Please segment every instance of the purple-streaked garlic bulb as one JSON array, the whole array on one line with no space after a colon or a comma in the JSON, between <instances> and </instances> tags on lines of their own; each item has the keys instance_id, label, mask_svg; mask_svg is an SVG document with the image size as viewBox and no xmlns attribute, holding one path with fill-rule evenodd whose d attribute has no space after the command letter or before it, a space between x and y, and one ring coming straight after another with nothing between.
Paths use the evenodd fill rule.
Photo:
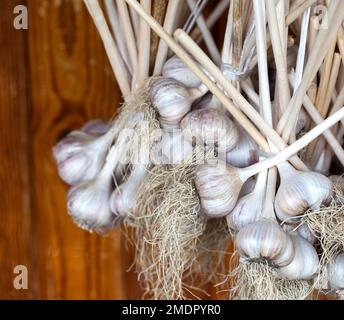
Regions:
<instances>
[{"instance_id":1,"label":"purple-streaked garlic bulb","mask_svg":"<svg viewBox=\"0 0 344 320\"><path fill-rule=\"evenodd\" d=\"M328 264L327 269L328 277L328 281L331 289L336 291L338 294L340 299L344 299L344 253L342 253L335 258L333 262Z\"/></svg>"},{"instance_id":2,"label":"purple-streaked garlic bulb","mask_svg":"<svg viewBox=\"0 0 344 320\"><path fill-rule=\"evenodd\" d=\"M94 119L85 123L81 129L80 130L87 133L92 134L96 135L94 136L99 136L104 134L111 128L111 124L100 119Z\"/></svg>"},{"instance_id":3,"label":"purple-streaked garlic bulb","mask_svg":"<svg viewBox=\"0 0 344 320\"><path fill-rule=\"evenodd\" d=\"M299 221L295 217L302 215L309 209L316 210L323 204L331 200L332 194L332 182L325 176L315 172L302 172L295 169L287 162L284 162L278 165L281 181L280 185L277 192L275 200L275 208L277 216L280 220L289 223L295 223Z\"/></svg>"},{"instance_id":4,"label":"purple-streaked garlic bulb","mask_svg":"<svg viewBox=\"0 0 344 320\"><path fill-rule=\"evenodd\" d=\"M81 131L74 131L70 133L57 144L53 149L53 154L57 164L59 176L60 176L62 180L71 185L75 185L92 179L99 173L104 164L106 156L114 138L114 134L111 129L101 136L97 136Z\"/></svg>"},{"instance_id":5,"label":"purple-streaked garlic bulb","mask_svg":"<svg viewBox=\"0 0 344 320\"><path fill-rule=\"evenodd\" d=\"M162 73L163 77L167 78L171 78L183 84L184 86L189 87L198 87L201 85L201 81L199 79L177 56L174 56L167 60L163 68Z\"/></svg>"},{"instance_id":6,"label":"purple-streaked garlic bulb","mask_svg":"<svg viewBox=\"0 0 344 320\"><path fill-rule=\"evenodd\" d=\"M239 139L239 135L238 130L234 123L222 112L214 109L201 109L192 111L185 116L181 123L181 128L184 136L191 142L196 143L196 145L218 145L219 150L226 152L234 148Z\"/></svg>"}]
</instances>

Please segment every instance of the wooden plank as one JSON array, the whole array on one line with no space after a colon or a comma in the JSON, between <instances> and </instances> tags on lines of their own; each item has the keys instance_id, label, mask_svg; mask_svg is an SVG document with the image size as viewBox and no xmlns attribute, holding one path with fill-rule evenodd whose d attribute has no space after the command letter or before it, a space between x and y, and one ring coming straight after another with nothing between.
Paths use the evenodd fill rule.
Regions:
<instances>
[{"instance_id":1,"label":"wooden plank","mask_svg":"<svg viewBox=\"0 0 344 320\"><path fill-rule=\"evenodd\" d=\"M81 0L49 1L28 0L30 16L30 28L29 37L32 93L32 165L34 186L33 195L33 204L35 215L34 223L37 234L38 280L40 284L39 298L76 299L124 299L132 288L127 288L124 272L126 268L120 229L105 237L88 234L75 226L67 214L65 197L68 188L58 177L52 155L52 146L68 131L78 128L86 121L93 118L109 118L114 114L121 98L100 39Z\"/></svg>"},{"instance_id":2,"label":"wooden plank","mask_svg":"<svg viewBox=\"0 0 344 320\"><path fill-rule=\"evenodd\" d=\"M0 187L1 191L0 214L0 299L29 299L35 296L36 287L33 276L35 270L33 260L33 243L32 230L30 222L31 216L30 191L30 174L28 165L29 153L29 136L27 123L28 105L27 95L28 91L27 80L27 52L25 44L25 30L16 30L13 26L13 20L15 16L13 12L14 7L19 4L26 5L24 0L16 1L0 1L0 8L1 15L0 24L0 59L1 63L0 82L0 162ZM18 290L14 288L13 281L15 276L13 272L16 265L25 265L28 269L28 290Z\"/></svg>"}]
</instances>

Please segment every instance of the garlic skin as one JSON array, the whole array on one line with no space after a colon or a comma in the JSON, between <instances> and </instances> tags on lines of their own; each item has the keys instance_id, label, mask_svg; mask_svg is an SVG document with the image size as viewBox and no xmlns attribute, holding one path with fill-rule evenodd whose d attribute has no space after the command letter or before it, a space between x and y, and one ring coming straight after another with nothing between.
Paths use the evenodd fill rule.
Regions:
<instances>
[{"instance_id":1,"label":"garlic skin","mask_svg":"<svg viewBox=\"0 0 344 320\"><path fill-rule=\"evenodd\" d=\"M266 260L274 266L281 267L288 265L293 260L295 253L293 242L291 238L275 221L267 219L263 219L250 224L239 230L239 231L235 239L235 245L242 258L253 261L257 261Z\"/></svg>"},{"instance_id":2,"label":"garlic skin","mask_svg":"<svg viewBox=\"0 0 344 320\"><path fill-rule=\"evenodd\" d=\"M99 173L105 161L106 156L113 139L112 132L111 130L103 135L98 137L81 131L74 131L69 134L53 147L53 154L56 161L57 162L58 172L61 179L72 186L93 179Z\"/></svg>"},{"instance_id":3,"label":"garlic skin","mask_svg":"<svg viewBox=\"0 0 344 320\"><path fill-rule=\"evenodd\" d=\"M252 192L239 199L234 208L231 212L226 218L228 226L231 230L238 231L247 225L254 222L258 220L262 211L262 199L261 195L254 192Z\"/></svg>"},{"instance_id":4,"label":"garlic skin","mask_svg":"<svg viewBox=\"0 0 344 320\"><path fill-rule=\"evenodd\" d=\"M275 200L275 209L277 217L282 221L289 223L294 223L298 221L295 219L289 219L304 214L309 208L313 210L319 209L320 205L329 201L332 195L332 183L328 178L321 174L314 172L303 172L293 169L290 165L285 163L285 166L283 170L280 169L281 183L278 189Z\"/></svg>"},{"instance_id":5,"label":"garlic skin","mask_svg":"<svg viewBox=\"0 0 344 320\"><path fill-rule=\"evenodd\" d=\"M152 162L157 165L167 164L168 165L177 165L183 163L187 158L191 157L193 149L191 144L188 142L179 129L175 129L177 130L165 131L163 133L161 139L153 149L151 155Z\"/></svg>"},{"instance_id":6,"label":"garlic skin","mask_svg":"<svg viewBox=\"0 0 344 320\"><path fill-rule=\"evenodd\" d=\"M167 78L171 78L181 83L187 87L197 87L201 85L201 81L199 79L184 63L181 59L176 56L174 56L169 59L166 62L163 68L162 73L163 77Z\"/></svg>"},{"instance_id":7,"label":"garlic skin","mask_svg":"<svg viewBox=\"0 0 344 320\"><path fill-rule=\"evenodd\" d=\"M315 235L311 232L310 228L305 224L304 223L299 226L298 226L297 230L297 234L301 237L306 240L311 244L314 245L317 239Z\"/></svg>"},{"instance_id":8,"label":"garlic skin","mask_svg":"<svg viewBox=\"0 0 344 320\"><path fill-rule=\"evenodd\" d=\"M337 256L334 261L327 266L328 278L331 289L336 290L344 290L344 253Z\"/></svg>"},{"instance_id":9,"label":"garlic skin","mask_svg":"<svg viewBox=\"0 0 344 320\"><path fill-rule=\"evenodd\" d=\"M228 151L226 155L227 162L233 166L239 168L243 168L251 165L258 162L259 157L258 152L258 148L254 141L250 138L246 132L240 127L239 130L239 139L237 143L232 150Z\"/></svg>"},{"instance_id":10,"label":"garlic skin","mask_svg":"<svg viewBox=\"0 0 344 320\"><path fill-rule=\"evenodd\" d=\"M299 115L296 124L295 129L295 133L298 134L309 124L310 120L310 119L308 115L304 110L305 109L301 109L299 113Z\"/></svg>"},{"instance_id":11,"label":"garlic skin","mask_svg":"<svg viewBox=\"0 0 344 320\"><path fill-rule=\"evenodd\" d=\"M335 201L338 205L343 205L344 197L344 178L343 176L335 175L330 175L329 178L333 185L333 197Z\"/></svg>"},{"instance_id":12,"label":"garlic skin","mask_svg":"<svg viewBox=\"0 0 344 320\"><path fill-rule=\"evenodd\" d=\"M101 176L71 188L67 196L67 203L68 211L76 224L83 229L91 232L93 231L102 232L115 227L119 221L119 217L111 212L109 202L112 190L112 180L111 176L107 178Z\"/></svg>"},{"instance_id":13,"label":"garlic skin","mask_svg":"<svg viewBox=\"0 0 344 320\"><path fill-rule=\"evenodd\" d=\"M224 217L232 211L236 203L242 186L245 181L241 180L240 176L236 174L235 169L226 166L225 162L219 160L217 164L204 164L199 166L196 171L195 184L201 201L201 205L204 212L209 218L215 218Z\"/></svg>"},{"instance_id":14,"label":"garlic skin","mask_svg":"<svg viewBox=\"0 0 344 320\"><path fill-rule=\"evenodd\" d=\"M319 259L316 251L312 245L306 240L301 237L296 235L291 236L294 245L295 251L295 255L292 261L288 265L278 269L278 273L280 277L291 280L309 280L315 277L318 270L319 264Z\"/></svg>"},{"instance_id":15,"label":"garlic skin","mask_svg":"<svg viewBox=\"0 0 344 320\"><path fill-rule=\"evenodd\" d=\"M81 129L80 130L86 133L93 134L93 135L98 136L105 134L111 127L110 123L108 122L106 122L100 119L94 119L85 123Z\"/></svg>"},{"instance_id":16,"label":"garlic skin","mask_svg":"<svg viewBox=\"0 0 344 320\"><path fill-rule=\"evenodd\" d=\"M133 214L136 206L136 196L139 188L141 184L146 176L146 165L139 164L135 165L129 177L126 181L113 191L110 200L110 208L112 212L116 215L124 217L125 215Z\"/></svg>"},{"instance_id":17,"label":"garlic skin","mask_svg":"<svg viewBox=\"0 0 344 320\"><path fill-rule=\"evenodd\" d=\"M154 82L151 88L150 93L150 98L153 105L157 110L160 116L159 119L162 127L166 129L177 128L182 118L190 111L193 100L186 87L182 84L174 79L168 78L160 78Z\"/></svg>"},{"instance_id":18,"label":"garlic skin","mask_svg":"<svg viewBox=\"0 0 344 320\"><path fill-rule=\"evenodd\" d=\"M212 145L217 144L220 150L228 151L234 148L239 139L239 135L237 127L234 124L224 113L214 109L201 109L192 111L185 116L180 125L184 136L192 143L195 139L197 144L201 144Z\"/></svg>"}]
</instances>

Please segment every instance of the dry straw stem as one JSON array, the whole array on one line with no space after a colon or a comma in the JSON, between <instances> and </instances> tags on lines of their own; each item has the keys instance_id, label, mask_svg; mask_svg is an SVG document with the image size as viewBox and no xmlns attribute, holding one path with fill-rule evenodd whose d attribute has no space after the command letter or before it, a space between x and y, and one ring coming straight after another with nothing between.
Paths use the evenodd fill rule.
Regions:
<instances>
[{"instance_id":1,"label":"dry straw stem","mask_svg":"<svg viewBox=\"0 0 344 320\"><path fill-rule=\"evenodd\" d=\"M309 281L299 280L287 280L278 278L276 270L269 265L267 261L264 260L260 261L254 261L240 262L237 268L233 270L230 276L235 278L235 285L230 290L230 298L236 298L242 300L303 300L307 298L312 291L312 287Z\"/></svg>"},{"instance_id":2,"label":"dry straw stem","mask_svg":"<svg viewBox=\"0 0 344 320\"><path fill-rule=\"evenodd\" d=\"M105 18L101 8L99 4L98 0L83 0L92 18L103 41L104 46L112 68L116 78L121 91L124 96L124 98L129 95L131 91L130 88L126 70L120 55L113 39Z\"/></svg>"},{"instance_id":3,"label":"dry straw stem","mask_svg":"<svg viewBox=\"0 0 344 320\"><path fill-rule=\"evenodd\" d=\"M228 6L230 1L231 0L221 0L212 11L206 20L206 25L208 29L211 29L214 25L219 19L222 15ZM199 29L195 28L191 33L191 37L196 40L197 44L198 43L202 40L202 35Z\"/></svg>"},{"instance_id":4,"label":"dry straw stem","mask_svg":"<svg viewBox=\"0 0 344 320\"><path fill-rule=\"evenodd\" d=\"M233 116L245 129L254 140L268 152L268 145L265 139L246 117L245 117L243 113L238 110L225 95L208 77L198 66L182 47L178 45L174 39L167 33L164 30L151 16L147 14L137 2L133 0L126 0L146 21L159 36L165 40L168 45L181 59L201 80L209 89L227 108Z\"/></svg>"},{"instance_id":5,"label":"dry straw stem","mask_svg":"<svg viewBox=\"0 0 344 320\"><path fill-rule=\"evenodd\" d=\"M223 43L221 58L223 64L224 63L230 64L232 55L231 52L232 39L233 31L233 22L232 24L233 16L233 2L234 4L233 0L230 4L227 16L227 21L226 26Z\"/></svg>"},{"instance_id":6,"label":"dry straw stem","mask_svg":"<svg viewBox=\"0 0 344 320\"><path fill-rule=\"evenodd\" d=\"M283 113L286 109L291 97L290 92L287 73L287 67L286 56L284 48L284 45L280 36L276 10L274 0L266 0L267 19L269 26L270 34L277 72L277 76L279 95L279 99L280 109Z\"/></svg>"},{"instance_id":7,"label":"dry straw stem","mask_svg":"<svg viewBox=\"0 0 344 320\"><path fill-rule=\"evenodd\" d=\"M288 26L292 23L305 11L315 3L318 1L316 0L306 0L306 1L296 8L290 8L292 9L289 13L286 18L286 25Z\"/></svg>"},{"instance_id":8,"label":"dry straw stem","mask_svg":"<svg viewBox=\"0 0 344 320\"><path fill-rule=\"evenodd\" d=\"M168 4L165 17L164 24L164 29L170 34L172 33L174 28L175 28L177 12L180 5L180 0L175 0L173 1L169 1ZM162 71L163 66L166 61L168 53L168 47L166 43L161 39L160 39L153 72L153 75L160 75Z\"/></svg>"},{"instance_id":9,"label":"dry straw stem","mask_svg":"<svg viewBox=\"0 0 344 320\"><path fill-rule=\"evenodd\" d=\"M327 53L328 49L335 39L338 29L344 17L344 10L341 10L341 0L332 0L328 10L328 18L332 23L331 28L320 30L313 50L308 60L301 83L289 104L286 111L282 116L277 127L279 132L283 127L283 139L287 142L294 128L304 97L309 87L320 67Z\"/></svg>"},{"instance_id":10,"label":"dry straw stem","mask_svg":"<svg viewBox=\"0 0 344 320\"><path fill-rule=\"evenodd\" d=\"M344 167L344 151L342 147L331 130L326 130L323 134L326 140L329 144L339 160L342 164ZM311 118L317 125L323 122L324 119L322 117L313 104L308 95L305 95L303 105L305 109L310 116Z\"/></svg>"},{"instance_id":11,"label":"dry straw stem","mask_svg":"<svg viewBox=\"0 0 344 320\"><path fill-rule=\"evenodd\" d=\"M243 42L243 35L242 14L242 7L243 5L242 0L232 0L233 2L233 33L232 37L233 53L233 66L238 69L239 68L242 48Z\"/></svg>"},{"instance_id":12,"label":"dry straw stem","mask_svg":"<svg viewBox=\"0 0 344 320\"><path fill-rule=\"evenodd\" d=\"M137 75L138 86L141 86L149 75L150 53L150 42L151 36L150 38L151 32L150 27L145 23L143 19L141 19L140 22L139 44L138 69L138 77ZM148 13L146 14L151 14L151 0L143 0L141 1L143 9Z\"/></svg>"},{"instance_id":13,"label":"dry straw stem","mask_svg":"<svg viewBox=\"0 0 344 320\"><path fill-rule=\"evenodd\" d=\"M137 48L136 45L136 41L134 33L130 19L128 8L124 0L116 0L116 4L118 9L119 16L123 27L123 32L125 32L125 34L126 44L130 59L134 72L137 72L138 58Z\"/></svg>"},{"instance_id":14,"label":"dry straw stem","mask_svg":"<svg viewBox=\"0 0 344 320\"><path fill-rule=\"evenodd\" d=\"M214 61L219 65L221 61L221 57L216 44L212 35L207 26L204 18L201 12L197 17L196 22L202 34L203 39L205 43L210 55ZM190 10L194 7L196 3L195 0L187 0Z\"/></svg>"},{"instance_id":15,"label":"dry straw stem","mask_svg":"<svg viewBox=\"0 0 344 320\"><path fill-rule=\"evenodd\" d=\"M219 69L187 34L179 29L175 32L175 36L178 40L198 61L214 78L218 84L222 86L226 92L249 118L275 145L279 150L284 149L287 145L276 132L272 127L268 125L260 115L223 75ZM295 167L301 170L307 170L306 166L297 157L293 157L291 160ZM235 117L234 111L237 114L239 110L234 105L230 105L226 100L226 103L221 101L227 108L230 113ZM207 77L203 82L208 86L209 79ZM265 145L261 147L266 151L270 150ZM245 125L241 124L245 130ZM251 135L254 139L256 138Z\"/></svg>"},{"instance_id":16,"label":"dry straw stem","mask_svg":"<svg viewBox=\"0 0 344 320\"><path fill-rule=\"evenodd\" d=\"M344 30L343 26L341 26L338 31L337 38L337 45L342 59L343 67L344 65Z\"/></svg>"}]
</instances>

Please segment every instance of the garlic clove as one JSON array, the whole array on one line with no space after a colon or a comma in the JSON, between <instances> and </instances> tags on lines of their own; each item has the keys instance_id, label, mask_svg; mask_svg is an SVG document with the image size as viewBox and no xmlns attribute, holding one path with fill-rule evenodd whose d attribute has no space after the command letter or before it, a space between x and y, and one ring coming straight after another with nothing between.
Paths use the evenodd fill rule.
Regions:
<instances>
[{"instance_id":1,"label":"garlic clove","mask_svg":"<svg viewBox=\"0 0 344 320\"><path fill-rule=\"evenodd\" d=\"M314 245L317 239L317 237L315 236L307 225L307 224L304 223L299 226L298 226L297 230L297 234L303 238L303 239L307 240L310 244Z\"/></svg>"},{"instance_id":2,"label":"garlic clove","mask_svg":"<svg viewBox=\"0 0 344 320\"><path fill-rule=\"evenodd\" d=\"M239 139L239 135L237 127L234 124L224 113L214 109L202 109L198 110L195 110L187 114L182 121L180 125L184 136L191 142L196 141L197 145L205 144L208 145L213 145L217 144L220 150L228 151L234 148Z\"/></svg>"},{"instance_id":3,"label":"garlic clove","mask_svg":"<svg viewBox=\"0 0 344 320\"><path fill-rule=\"evenodd\" d=\"M201 202L202 209L207 216L211 218L215 218L224 217L232 211L237 201L240 190L244 182L235 171L235 169L226 166L224 162L219 160L217 164L204 164L199 166L196 171L195 183Z\"/></svg>"},{"instance_id":4,"label":"garlic clove","mask_svg":"<svg viewBox=\"0 0 344 320\"><path fill-rule=\"evenodd\" d=\"M186 87L185 87L179 82L173 79L169 78L160 78L154 82L151 88L150 93L150 98L153 105L157 110L160 116L159 119L162 127L168 129L178 127L179 124L182 118L190 111L193 100Z\"/></svg>"},{"instance_id":5,"label":"garlic clove","mask_svg":"<svg viewBox=\"0 0 344 320\"><path fill-rule=\"evenodd\" d=\"M288 265L278 269L278 274L283 278L291 280L309 280L313 278L316 274L318 270L319 264L319 259L316 251L312 245L306 240L301 237L296 235L292 235L291 238L292 238L295 250L295 255L292 261Z\"/></svg>"},{"instance_id":6,"label":"garlic clove","mask_svg":"<svg viewBox=\"0 0 344 320\"><path fill-rule=\"evenodd\" d=\"M188 87L198 87L201 85L201 81L199 79L184 63L181 59L176 56L174 56L169 59L168 59L164 65L162 72L163 77L167 78L171 78L179 82Z\"/></svg>"},{"instance_id":7,"label":"garlic clove","mask_svg":"<svg viewBox=\"0 0 344 320\"><path fill-rule=\"evenodd\" d=\"M327 266L327 269L329 284L332 290L344 290L344 252L336 257L334 261Z\"/></svg>"},{"instance_id":8,"label":"garlic clove","mask_svg":"<svg viewBox=\"0 0 344 320\"><path fill-rule=\"evenodd\" d=\"M250 138L246 132L240 127L239 130L239 139L237 143L232 150L228 151L226 155L227 163L228 163L238 168L243 168L251 165L258 162L259 157L258 152L258 148L254 141Z\"/></svg>"},{"instance_id":9,"label":"garlic clove","mask_svg":"<svg viewBox=\"0 0 344 320\"><path fill-rule=\"evenodd\" d=\"M291 262L295 255L294 246L291 238L275 221L264 219L250 224L239 230L239 231L235 239L235 244L236 248L243 258L254 261L266 260L271 264L278 267L282 267L287 265Z\"/></svg>"}]
</instances>

